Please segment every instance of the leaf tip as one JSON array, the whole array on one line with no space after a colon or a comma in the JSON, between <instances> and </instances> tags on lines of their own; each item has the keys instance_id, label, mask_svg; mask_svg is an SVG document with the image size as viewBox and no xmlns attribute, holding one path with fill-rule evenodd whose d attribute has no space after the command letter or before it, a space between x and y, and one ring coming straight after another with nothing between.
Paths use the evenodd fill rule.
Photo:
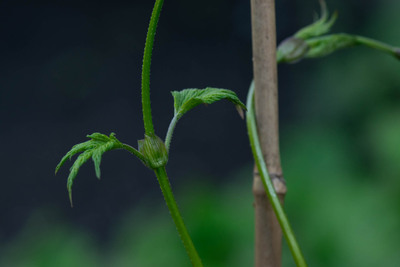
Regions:
<instances>
[{"instance_id":1,"label":"leaf tip","mask_svg":"<svg viewBox=\"0 0 400 267\"><path fill-rule=\"evenodd\" d=\"M70 204L71 208L73 208L72 192L71 188L68 188L68 192Z\"/></svg>"},{"instance_id":2,"label":"leaf tip","mask_svg":"<svg viewBox=\"0 0 400 267\"><path fill-rule=\"evenodd\" d=\"M244 109L239 105L235 105L235 107L238 113L242 120L243 119L244 121Z\"/></svg>"},{"instance_id":3,"label":"leaf tip","mask_svg":"<svg viewBox=\"0 0 400 267\"><path fill-rule=\"evenodd\" d=\"M328 13L327 5L325 1L323 0L319 0L320 7L321 11L321 16L320 18L324 20L328 17L329 14Z\"/></svg>"},{"instance_id":4,"label":"leaf tip","mask_svg":"<svg viewBox=\"0 0 400 267\"><path fill-rule=\"evenodd\" d=\"M95 167L97 168L95 168L96 176L100 181L100 175L101 177L100 173L101 175L100 168Z\"/></svg>"}]
</instances>

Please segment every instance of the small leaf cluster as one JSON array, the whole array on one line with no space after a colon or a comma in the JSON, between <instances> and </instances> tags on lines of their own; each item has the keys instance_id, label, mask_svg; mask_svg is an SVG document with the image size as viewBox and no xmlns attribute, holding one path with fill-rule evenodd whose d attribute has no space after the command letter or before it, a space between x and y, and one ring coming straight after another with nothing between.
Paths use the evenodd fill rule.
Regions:
<instances>
[{"instance_id":1,"label":"small leaf cluster","mask_svg":"<svg viewBox=\"0 0 400 267\"><path fill-rule=\"evenodd\" d=\"M308 56L312 48L307 41L311 39L322 35L328 33L338 17L336 11L329 19L329 13L326 4L324 0L320 0L321 12L321 17L313 23L303 28L298 31L292 36L286 39L280 43L277 49L277 59L278 63L295 63L300 60Z\"/></svg>"},{"instance_id":2,"label":"small leaf cluster","mask_svg":"<svg viewBox=\"0 0 400 267\"><path fill-rule=\"evenodd\" d=\"M294 34L294 37L304 40L311 39L309 38L320 36L329 32L331 28L335 22L337 18L337 12L335 12L329 19L329 13L328 11L327 6L324 0L320 0L321 12L321 17L313 23L301 29Z\"/></svg>"},{"instance_id":3,"label":"small leaf cluster","mask_svg":"<svg viewBox=\"0 0 400 267\"><path fill-rule=\"evenodd\" d=\"M321 15L320 19L296 32L294 35L286 39L280 43L277 49L277 63L295 63L304 58L316 58L326 56L340 49L352 47L358 45L362 45L385 52L400 59L400 49L369 38L342 33L325 35L324 34L328 33L338 17L336 11L329 19L329 13L324 0L320 0L321 10Z\"/></svg>"},{"instance_id":4,"label":"small leaf cluster","mask_svg":"<svg viewBox=\"0 0 400 267\"><path fill-rule=\"evenodd\" d=\"M116 149L125 149L138 158L149 168L154 170L165 166L168 161L168 150L165 144L157 135L153 134L149 135L145 134L145 138L138 141L138 150L128 145L121 142L115 137L115 133L111 133L109 136L99 133L94 133L87 136L90 140L73 146L70 151L66 153L57 166L55 172L57 173L67 160L71 160L74 155L79 154L72 166L67 181L67 187L71 204L72 207L72 186L81 166L90 159L93 159L96 175L100 180L100 165L102 156L105 152ZM226 99L233 103L241 114L246 108L233 91L225 89L213 88L209 87L204 89L187 89L180 91L173 91L172 93L174 100L174 124L185 114L190 110L201 104L211 104L222 99ZM168 147L169 143L174 127L170 127L169 133L167 133Z\"/></svg>"},{"instance_id":5,"label":"small leaf cluster","mask_svg":"<svg viewBox=\"0 0 400 267\"><path fill-rule=\"evenodd\" d=\"M95 133L86 136L91 139L90 140L73 146L69 152L63 157L55 169L56 174L59 170L67 160L71 160L74 155L81 153L77 158L70 169L70 171L67 182L67 188L69 193L69 197L72 205L72 186L81 166L85 163L91 158L95 166L95 172L98 179L100 179L101 172L100 170L101 156L106 152L114 149L123 148L123 144L115 137L115 133L111 133L109 136L99 133Z\"/></svg>"}]
</instances>

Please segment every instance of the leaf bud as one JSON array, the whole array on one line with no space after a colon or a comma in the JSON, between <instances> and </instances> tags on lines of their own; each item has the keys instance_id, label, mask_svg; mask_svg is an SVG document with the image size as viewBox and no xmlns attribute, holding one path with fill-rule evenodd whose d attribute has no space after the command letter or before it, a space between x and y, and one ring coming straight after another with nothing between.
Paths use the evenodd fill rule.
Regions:
<instances>
[{"instance_id":1,"label":"leaf bud","mask_svg":"<svg viewBox=\"0 0 400 267\"><path fill-rule=\"evenodd\" d=\"M277 49L277 62L280 63L294 63L302 59L307 53L309 49L309 47L307 43L303 40L299 38L293 37L289 37L280 43Z\"/></svg>"},{"instance_id":2,"label":"leaf bud","mask_svg":"<svg viewBox=\"0 0 400 267\"><path fill-rule=\"evenodd\" d=\"M138 141L138 145L139 151L143 156L145 160L145 164L152 169L156 169L165 166L168 160L168 153L166 147L164 143L158 136L154 135L148 136L146 134L144 139Z\"/></svg>"}]
</instances>

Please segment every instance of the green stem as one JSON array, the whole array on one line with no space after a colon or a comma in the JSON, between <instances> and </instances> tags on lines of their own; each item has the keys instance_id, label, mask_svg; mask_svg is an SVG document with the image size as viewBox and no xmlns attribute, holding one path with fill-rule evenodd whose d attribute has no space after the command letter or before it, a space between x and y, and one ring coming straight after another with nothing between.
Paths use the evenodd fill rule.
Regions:
<instances>
[{"instance_id":1,"label":"green stem","mask_svg":"<svg viewBox=\"0 0 400 267\"><path fill-rule=\"evenodd\" d=\"M197 252L191 239L181 216L175 200L170 185L165 168L164 166L160 168L154 169L156 175L160 185L163 194L171 215L173 219L180 236L191 262L194 267L201 267L203 266L200 258Z\"/></svg>"},{"instance_id":2,"label":"green stem","mask_svg":"<svg viewBox=\"0 0 400 267\"><path fill-rule=\"evenodd\" d=\"M174 130L179 119L177 116L174 116L169 125L165 140L165 145L167 149L167 150L169 154L169 150L172 137Z\"/></svg>"},{"instance_id":3,"label":"green stem","mask_svg":"<svg viewBox=\"0 0 400 267\"><path fill-rule=\"evenodd\" d=\"M122 147L121 148L126 150L137 157L143 162L145 162L145 157L137 150L131 146L127 144L122 144Z\"/></svg>"},{"instance_id":4,"label":"green stem","mask_svg":"<svg viewBox=\"0 0 400 267\"><path fill-rule=\"evenodd\" d=\"M371 48L383 51L393 55L394 56L400 59L400 48L392 46L382 42L372 39L365 37L356 35L354 36L357 43L360 44L367 46Z\"/></svg>"},{"instance_id":5,"label":"green stem","mask_svg":"<svg viewBox=\"0 0 400 267\"><path fill-rule=\"evenodd\" d=\"M248 132L253 155L269 200L273 208L283 232L284 235L296 264L299 267L306 267L307 265L297 242L286 215L280 203L280 201L276 193L272 182L269 176L259 141L255 117L254 104L254 80L250 87L247 100L247 109L248 109L246 117Z\"/></svg>"},{"instance_id":6,"label":"green stem","mask_svg":"<svg viewBox=\"0 0 400 267\"><path fill-rule=\"evenodd\" d=\"M142 70L142 100L143 118L145 131L146 135L151 136L154 134L154 129L152 119L151 109L150 102L150 72L152 52L156 30L162 6L164 1L162 0L156 0L152 13L147 34L144 52Z\"/></svg>"}]
</instances>

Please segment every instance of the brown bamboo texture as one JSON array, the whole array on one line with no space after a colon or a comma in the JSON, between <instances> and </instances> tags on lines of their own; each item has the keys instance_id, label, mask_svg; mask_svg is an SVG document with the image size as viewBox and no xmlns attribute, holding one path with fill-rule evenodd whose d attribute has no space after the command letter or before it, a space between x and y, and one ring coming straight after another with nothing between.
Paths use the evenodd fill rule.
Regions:
<instances>
[{"instance_id":1,"label":"brown bamboo texture","mask_svg":"<svg viewBox=\"0 0 400 267\"><path fill-rule=\"evenodd\" d=\"M265 161L276 191L282 202L286 192L286 186L283 178L280 159L279 142L278 113L277 65L276 60L276 45L275 0L251 0L252 36L253 62L253 68L255 87L255 102L256 118L261 145ZM266 195L265 190L256 167L254 169L253 192L255 200L254 204L255 208L255 267L281 267L281 259L282 232L271 205Z\"/></svg>"}]
</instances>

